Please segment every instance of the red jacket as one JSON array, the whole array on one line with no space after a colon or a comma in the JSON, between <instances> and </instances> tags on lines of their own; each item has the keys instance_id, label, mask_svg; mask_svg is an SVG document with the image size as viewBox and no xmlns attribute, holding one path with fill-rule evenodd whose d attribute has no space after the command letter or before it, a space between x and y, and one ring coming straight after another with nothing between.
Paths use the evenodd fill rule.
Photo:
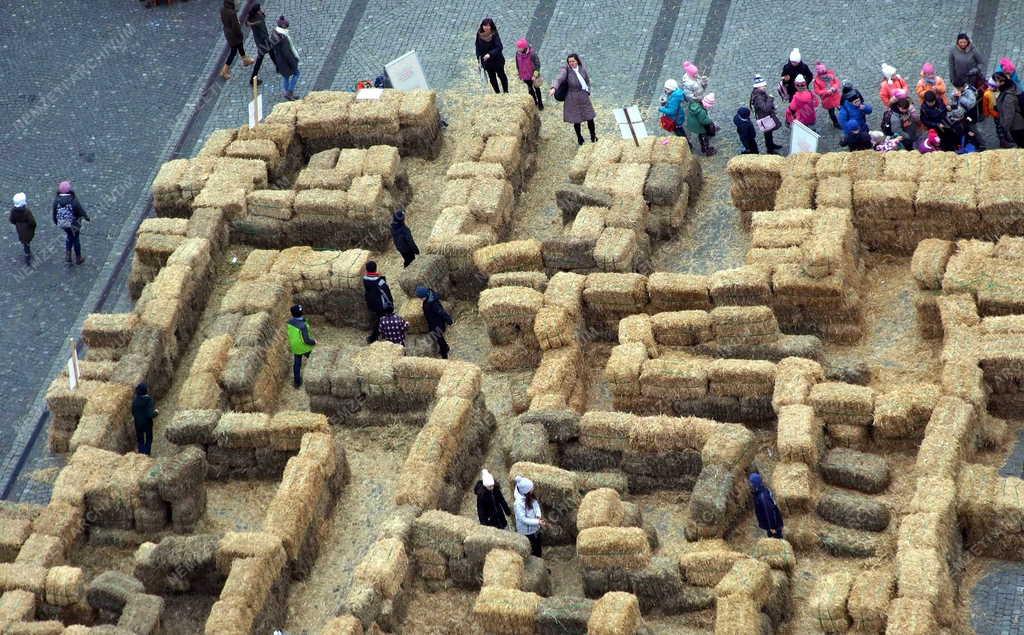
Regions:
<instances>
[{"instance_id":1,"label":"red jacket","mask_svg":"<svg viewBox=\"0 0 1024 635\"><path fill-rule=\"evenodd\" d=\"M893 99L897 90L901 90L905 92L909 95L908 83L899 74L894 74L892 78L892 83L887 79L883 78L880 85L879 93L881 101L884 107L890 107Z\"/></svg>"},{"instance_id":2,"label":"red jacket","mask_svg":"<svg viewBox=\"0 0 1024 635\"><path fill-rule=\"evenodd\" d=\"M816 76L813 81L813 91L820 100L823 108L828 109L838 108L841 102L842 92L842 87L841 83L836 76L833 70L827 69L824 73Z\"/></svg>"},{"instance_id":3,"label":"red jacket","mask_svg":"<svg viewBox=\"0 0 1024 635\"><path fill-rule=\"evenodd\" d=\"M795 119L808 126L813 126L816 121L816 109L818 100L813 93L808 90L798 90L794 95L787 109L786 116L787 123L791 123Z\"/></svg>"}]
</instances>

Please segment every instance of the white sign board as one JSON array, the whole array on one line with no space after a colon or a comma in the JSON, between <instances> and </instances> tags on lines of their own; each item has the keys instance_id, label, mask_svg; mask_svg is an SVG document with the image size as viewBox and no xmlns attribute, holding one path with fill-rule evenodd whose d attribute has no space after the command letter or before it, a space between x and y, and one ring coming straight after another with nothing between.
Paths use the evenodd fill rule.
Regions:
<instances>
[{"instance_id":1,"label":"white sign board","mask_svg":"<svg viewBox=\"0 0 1024 635\"><path fill-rule=\"evenodd\" d=\"M69 390L76 390L80 377L80 371L76 348L72 339L71 344L71 355L67 363L67 369L69 385Z\"/></svg>"},{"instance_id":2,"label":"white sign board","mask_svg":"<svg viewBox=\"0 0 1024 635\"><path fill-rule=\"evenodd\" d=\"M258 94L256 98L248 103L248 126L250 129L255 128L256 124L263 120L263 107L262 94Z\"/></svg>"},{"instance_id":3,"label":"white sign board","mask_svg":"<svg viewBox=\"0 0 1024 635\"><path fill-rule=\"evenodd\" d=\"M357 91L355 99L358 100L379 100L383 95L383 89L377 88L365 88Z\"/></svg>"},{"instance_id":4,"label":"white sign board","mask_svg":"<svg viewBox=\"0 0 1024 635\"><path fill-rule=\"evenodd\" d=\"M628 140L644 138L648 136L639 108L636 105L613 110L616 122L619 128L622 138Z\"/></svg>"},{"instance_id":5,"label":"white sign board","mask_svg":"<svg viewBox=\"0 0 1024 635\"><path fill-rule=\"evenodd\" d=\"M793 121L791 126L790 150L789 155L805 152L817 152L818 144L820 136L814 131L798 121Z\"/></svg>"},{"instance_id":6,"label":"white sign board","mask_svg":"<svg viewBox=\"0 0 1024 635\"><path fill-rule=\"evenodd\" d=\"M384 65L385 69L394 89L401 90L427 90L429 87L416 52L413 50Z\"/></svg>"}]
</instances>

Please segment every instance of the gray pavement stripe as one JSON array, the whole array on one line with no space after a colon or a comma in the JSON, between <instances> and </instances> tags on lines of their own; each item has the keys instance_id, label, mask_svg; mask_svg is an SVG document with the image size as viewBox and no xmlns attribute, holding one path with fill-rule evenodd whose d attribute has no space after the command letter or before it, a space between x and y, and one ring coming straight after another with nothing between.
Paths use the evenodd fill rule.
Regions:
<instances>
[{"instance_id":1,"label":"gray pavement stripe","mask_svg":"<svg viewBox=\"0 0 1024 635\"><path fill-rule=\"evenodd\" d=\"M368 0L353 0L349 6L335 36L328 54L321 67L313 86L314 90L329 90L357 31L357 27L363 16L368 4Z\"/></svg>"},{"instance_id":2,"label":"gray pavement stripe","mask_svg":"<svg viewBox=\"0 0 1024 635\"><path fill-rule=\"evenodd\" d=\"M536 7L528 28L526 38L530 43L534 50L539 50L546 34L558 0L540 0Z\"/></svg>"},{"instance_id":3,"label":"gray pavement stripe","mask_svg":"<svg viewBox=\"0 0 1024 635\"><path fill-rule=\"evenodd\" d=\"M646 105L650 100L656 89L658 74L661 70L682 8L682 0L663 0L661 10L654 31L650 40L642 69L639 75L633 103Z\"/></svg>"},{"instance_id":4,"label":"gray pavement stripe","mask_svg":"<svg viewBox=\"0 0 1024 635\"><path fill-rule=\"evenodd\" d=\"M987 59L991 51L991 45L995 30L995 20L1001 0L978 0L974 24L971 35L972 41L980 53L983 59Z\"/></svg>"},{"instance_id":5,"label":"gray pavement stripe","mask_svg":"<svg viewBox=\"0 0 1024 635\"><path fill-rule=\"evenodd\" d=\"M731 6L733 0L721 0L712 3L704 27L703 31L694 56L694 60L703 75L710 76L714 65L715 57L724 29Z\"/></svg>"}]
</instances>

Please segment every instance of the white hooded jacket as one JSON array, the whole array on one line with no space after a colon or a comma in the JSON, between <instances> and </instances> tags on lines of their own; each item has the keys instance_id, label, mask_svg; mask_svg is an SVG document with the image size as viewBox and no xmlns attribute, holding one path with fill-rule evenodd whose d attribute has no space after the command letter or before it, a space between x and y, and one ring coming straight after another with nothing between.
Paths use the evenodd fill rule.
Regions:
<instances>
[{"instance_id":1,"label":"white hooded jacket","mask_svg":"<svg viewBox=\"0 0 1024 635\"><path fill-rule=\"evenodd\" d=\"M539 531L541 516L541 508L538 501L534 499L532 507L527 508L525 496L519 492L517 488L513 488L514 494L514 511L517 533L525 535L531 535Z\"/></svg>"}]
</instances>

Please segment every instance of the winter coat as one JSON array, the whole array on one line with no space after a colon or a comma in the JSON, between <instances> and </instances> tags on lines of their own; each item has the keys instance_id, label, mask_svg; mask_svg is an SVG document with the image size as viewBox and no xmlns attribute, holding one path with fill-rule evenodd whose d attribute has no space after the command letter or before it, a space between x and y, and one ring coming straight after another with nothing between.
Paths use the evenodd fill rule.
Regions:
<instances>
[{"instance_id":1,"label":"winter coat","mask_svg":"<svg viewBox=\"0 0 1024 635\"><path fill-rule=\"evenodd\" d=\"M303 316L289 318L287 325L287 332L290 348L293 355L302 355L310 353L317 342L310 335L308 324Z\"/></svg>"},{"instance_id":2,"label":"winter coat","mask_svg":"<svg viewBox=\"0 0 1024 635\"><path fill-rule=\"evenodd\" d=\"M906 114L902 113L896 107L891 107L884 113L882 123L882 132L888 136L901 135L906 139L912 141L918 138L921 123L919 113L911 103Z\"/></svg>"},{"instance_id":3,"label":"winter coat","mask_svg":"<svg viewBox=\"0 0 1024 635\"><path fill-rule=\"evenodd\" d=\"M1022 114L1018 98L1018 89L1014 86L1010 86L1009 88L1001 90L997 99L997 108L999 115L999 123L1007 131L1024 130L1024 114Z\"/></svg>"},{"instance_id":4,"label":"winter coat","mask_svg":"<svg viewBox=\"0 0 1024 635\"><path fill-rule=\"evenodd\" d=\"M934 84L930 84L922 77L916 85L915 91L920 100L923 104L925 93L930 90L934 92L939 101L944 105L948 103L946 93L947 90L945 81L940 77L936 75Z\"/></svg>"},{"instance_id":5,"label":"winter coat","mask_svg":"<svg viewBox=\"0 0 1024 635\"><path fill-rule=\"evenodd\" d=\"M233 48L237 48L243 44L244 38L242 33L240 24L233 0L224 0L220 15L223 28L223 32L229 46Z\"/></svg>"},{"instance_id":6,"label":"winter coat","mask_svg":"<svg viewBox=\"0 0 1024 635\"><path fill-rule=\"evenodd\" d=\"M842 137L839 142L840 146L847 147L850 151L869 150L873 148L869 132L865 128L861 128L854 132L848 133Z\"/></svg>"},{"instance_id":7,"label":"winter coat","mask_svg":"<svg viewBox=\"0 0 1024 635\"><path fill-rule=\"evenodd\" d=\"M151 426L156 414L155 402L152 396L148 394L142 395L136 394L133 398L131 407L134 423L139 426Z\"/></svg>"},{"instance_id":8,"label":"winter coat","mask_svg":"<svg viewBox=\"0 0 1024 635\"><path fill-rule=\"evenodd\" d=\"M816 121L816 108L818 104L818 99L810 90L798 90L793 96L786 113L786 121L791 124L795 120L807 126L813 126Z\"/></svg>"},{"instance_id":9,"label":"winter coat","mask_svg":"<svg viewBox=\"0 0 1024 635\"><path fill-rule=\"evenodd\" d=\"M540 69L541 68L539 56L533 47L528 47L525 52L521 52L517 51L515 59L516 59L517 73L522 81L533 80L535 76L539 77Z\"/></svg>"},{"instance_id":10,"label":"winter coat","mask_svg":"<svg viewBox=\"0 0 1024 635\"><path fill-rule=\"evenodd\" d=\"M683 78L679 83L680 87L684 92L688 99L699 101L703 98L708 81L706 77L692 77L688 74L684 74Z\"/></svg>"},{"instance_id":11,"label":"winter coat","mask_svg":"<svg viewBox=\"0 0 1024 635\"><path fill-rule=\"evenodd\" d=\"M795 92L795 80L797 75L803 75L804 79L810 82L814 76L807 64L802 61L796 64L789 62L784 65L780 76L788 76L789 80L783 80L786 92L791 98Z\"/></svg>"},{"instance_id":12,"label":"winter coat","mask_svg":"<svg viewBox=\"0 0 1024 635\"><path fill-rule=\"evenodd\" d=\"M449 313L445 310L437 293L432 290L428 290L428 295L423 300L422 309L430 331L439 331L443 333L446 329L453 321Z\"/></svg>"},{"instance_id":13,"label":"winter coat","mask_svg":"<svg viewBox=\"0 0 1024 635\"><path fill-rule=\"evenodd\" d=\"M783 520L782 515L770 490L762 485L761 487L752 490L752 494L755 512L758 522L758 526L764 530L781 530L783 527Z\"/></svg>"},{"instance_id":14,"label":"winter coat","mask_svg":"<svg viewBox=\"0 0 1024 635\"><path fill-rule=\"evenodd\" d=\"M879 92L880 100L885 107L889 107L895 96L896 90L901 90L909 93L908 85L905 79L898 74L894 74L891 82L887 79L883 79L880 85Z\"/></svg>"},{"instance_id":15,"label":"winter coat","mask_svg":"<svg viewBox=\"0 0 1024 635\"><path fill-rule=\"evenodd\" d=\"M998 111L997 107L998 91L988 88L987 87L982 96L981 102L982 106L981 111L983 117L998 119Z\"/></svg>"},{"instance_id":16,"label":"winter coat","mask_svg":"<svg viewBox=\"0 0 1024 635\"><path fill-rule=\"evenodd\" d=\"M274 32L270 35L270 56L279 74L284 77L290 77L298 73L299 58L290 37L287 33L275 28Z\"/></svg>"},{"instance_id":17,"label":"winter coat","mask_svg":"<svg viewBox=\"0 0 1024 635\"><path fill-rule=\"evenodd\" d=\"M820 101L823 108L827 110L831 109L838 108L841 102L841 83L836 76L833 70L829 69L825 73L817 75L813 81L813 91Z\"/></svg>"},{"instance_id":18,"label":"winter coat","mask_svg":"<svg viewBox=\"0 0 1024 635\"><path fill-rule=\"evenodd\" d=\"M532 506L527 507L525 496L519 493L518 489L514 489L514 509L516 524L516 530L519 534L530 535L537 533L540 528L540 521L542 517L541 508L539 502L534 498Z\"/></svg>"},{"instance_id":19,"label":"winter coat","mask_svg":"<svg viewBox=\"0 0 1024 635\"><path fill-rule=\"evenodd\" d=\"M247 19L246 24L251 29L255 45L260 54L265 54L269 52L271 47L270 36L266 23L266 16L261 10L258 15L253 18Z\"/></svg>"},{"instance_id":20,"label":"winter coat","mask_svg":"<svg viewBox=\"0 0 1024 635\"><path fill-rule=\"evenodd\" d=\"M968 74L972 69L977 71L976 77L980 79L983 75L984 59L971 42L965 50L961 50L959 46L955 44L951 47L949 55L949 75L953 86L957 87L961 87L968 83Z\"/></svg>"},{"instance_id":21,"label":"winter coat","mask_svg":"<svg viewBox=\"0 0 1024 635\"><path fill-rule=\"evenodd\" d=\"M36 222L33 215L27 206L21 207L13 207L9 215L9 221L15 226L19 242L26 244L30 243L33 239L36 228Z\"/></svg>"},{"instance_id":22,"label":"winter coat","mask_svg":"<svg viewBox=\"0 0 1024 635\"><path fill-rule=\"evenodd\" d=\"M595 119L596 114L591 101L591 93L583 90L575 73L568 65L564 65L551 87L557 89L564 82L568 82L568 90L563 105L563 122L576 124ZM591 92L594 86L585 67L581 63L578 69Z\"/></svg>"},{"instance_id":23,"label":"winter coat","mask_svg":"<svg viewBox=\"0 0 1024 635\"><path fill-rule=\"evenodd\" d=\"M667 116L673 120L677 128L684 126L686 119L686 96L683 88L678 88L669 95L666 103L658 109L660 113Z\"/></svg>"},{"instance_id":24,"label":"winter coat","mask_svg":"<svg viewBox=\"0 0 1024 635\"><path fill-rule=\"evenodd\" d=\"M392 220L390 228L393 241L397 251L402 254L419 254L420 252L407 225L402 221Z\"/></svg>"},{"instance_id":25,"label":"winter coat","mask_svg":"<svg viewBox=\"0 0 1024 635\"><path fill-rule=\"evenodd\" d=\"M503 529L508 528L507 516L511 516L513 512L509 507L503 495L499 484L495 483L493 488L489 489L484 486L482 481L478 481L473 488L477 498L477 509L479 521L482 525Z\"/></svg>"},{"instance_id":26,"label":"winter coat","mask_svg":"<svg viewBox=\"0 0 1024 635\"><path fill-rule=\"evenodd\" d=\"M700 101L688 100L686 104L687 115L685 124L687 130L700 135L707 134L709 129L713 124L712 119L703 105Z\"/></svg>"},{"instance_id":27,"label":"winter coat","mask_svg":"<svg viewBox=\"0 0 1024 635\"><path fill-rule=\"evenodd\" d=\"M755 121L771 115L778 125L779 121L775 113L775 106L773 97L768 94L766 90L758 89L753 89L749 102L750 107L753 113L753 118Z\"/></svg>"},{"instance_id":28,"label":"winter coat","mask_svg":"<svg viewBox=\"0 0 1024 635\"><path fill-rule=\"evenodd\" d=\"M947 118L948 112L945 106L940 102L936 101L934 106L931 106L926 103L922 104L921 109L921 121L924 127L930 129L937 129L941 126L949 127L949 122Z\"/></svg>"},{"instance_id":29,"label":"winter coat","mask_svg":"<svg viewBox=\"0 0 1024 635\"><path fill-rule=\"evenodd\" d=\"M73 227L78 229L81 225L81 218L92 221L79 202L73 191L67 194L58 194L55 198L52 209L52 218L54 225L57 225L57 211L59 207L71 204L74 216Z\"/></svg>"},{"instance_id":30,"label":"winter coat","mask_svg":"<svg viewBox=\"0 0 1024 635\"><path fill-rule=\"evenodd\" d=\"M391 342L405 347L406 336L409 325L407 321L399 315L395 313L391 313L380 317L378 324L379 334L381 340Z\"/></svg>"},{"instance_id":31,"label":"winter coat","mask_svg":"<svg viewBox=\"0 0 1024 635\"><path fill-rule=\"evenodd\" d=\"M371 312L378 313L383 313L386 308L394 308L394 300L385 276L367 274L362 277L364 288L364 297L368 308Z\"/></svg>"},{"instance_id":32,"label":"winter coat","mask_svg":"<svg viewBox=\"0 0 1024 635\"><path fill-rule=\"evenodd\" d=\"M746 148L757 148L756 137L756 129L749 117L745 118L738 113L733 117L733 122L735 126L742 145Z\"/></svg>"},{"instance_id":33,"label":"winter coat","mask_svg":"<svg viewBox=\"0 0 1024 635\"><path fill-rule=\"evenodd\" d=\"M496 31L492 31L493 35L490 41L484 40L478 33L476 37L475 44L476 56L481 66L486 70L495 71L504 67L505 61L503 54L503 47L500 36ZM484 55L490 56L487 60L483 60Z\"/></svg>"},{"instance_id":34,"label":"winter coat","mask_svg":"<svg viewBox=\"0 0 1024 635\"><path fill-rule=\"evenodd\" d=\"M862 108L857 107L850 99L845 100L842 105L837 114L837 118L844 130L848 121L853 121L857 122L859 128L867 128L866 118L872 111L871 105L863 102L862 98ZM851 98L861 97L859 91L851 91L847 96Z\"/></svg>"}]
</instances>

